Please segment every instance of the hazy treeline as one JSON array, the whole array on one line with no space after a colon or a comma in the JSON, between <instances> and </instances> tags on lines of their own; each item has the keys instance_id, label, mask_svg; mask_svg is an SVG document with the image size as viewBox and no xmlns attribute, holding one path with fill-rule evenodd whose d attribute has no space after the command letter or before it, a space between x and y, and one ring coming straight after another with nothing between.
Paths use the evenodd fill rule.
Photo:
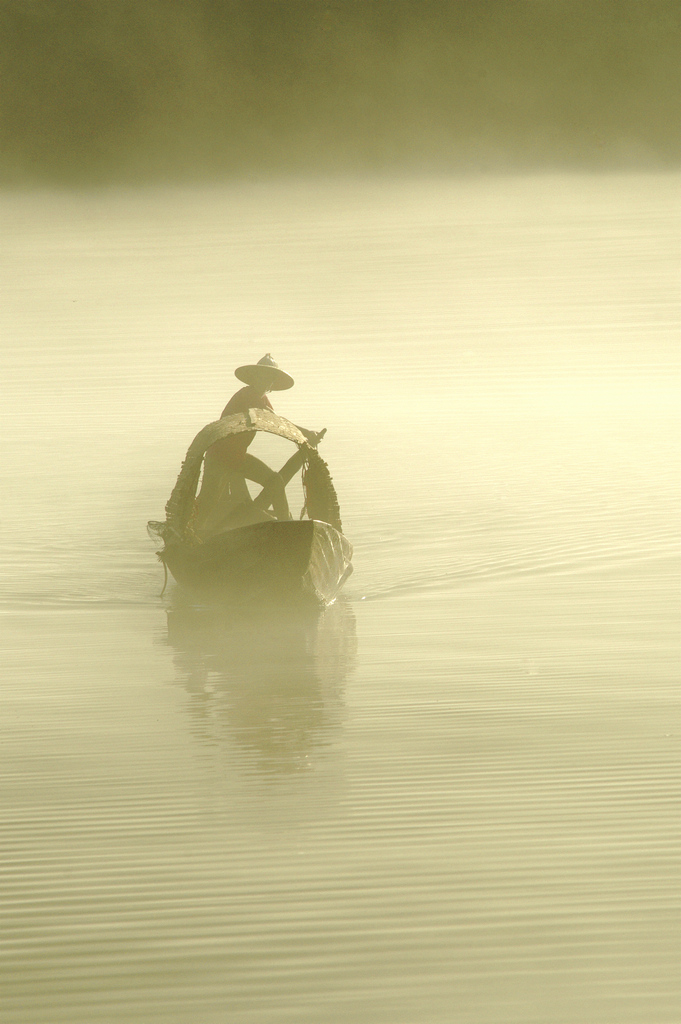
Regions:
<instances>
[{"instance_id":1,"label":"hazy treeline","mask_svg":"<svg viewBox=\"0 0 681 1024\"><path fill-rule=\"evenodd\" d=\"M243 0L0 0L0 178L8 183L179 179L306 170L482 170L511 167L668 167L679 165L681 6L671 0Z\"/></svg>"}]
</instances>

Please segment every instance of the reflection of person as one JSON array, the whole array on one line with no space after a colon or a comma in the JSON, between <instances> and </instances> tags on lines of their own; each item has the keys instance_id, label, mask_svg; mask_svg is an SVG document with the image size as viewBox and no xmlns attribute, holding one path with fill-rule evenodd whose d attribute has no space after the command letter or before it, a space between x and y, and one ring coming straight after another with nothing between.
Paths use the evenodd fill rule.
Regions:
<instances>
[{"instance_id":1,"label":"reflection of person","mask_svg":"<svg viewBox=\"0 0 681 1024\"><path fill-rule=\"evenodd\" d=\"M250 502L246 479L268 488L275 517L279 520L291 519L283 480L278 473L247 451L255 436L255 430L226 437L214 443L206 452L202 488L197 500L197 509L200 516L209 514L218 504L223 508L229 503ZM268 353L256 364L245 365L237 368L234 374L247 385L234 394L223 410L221 418L253 408L274 410L267 394L272 391L286 390L294 386L294 379L278 367ZM317 439L309 431L302 431L309 440Z\"/></svg>"}]
</instances>

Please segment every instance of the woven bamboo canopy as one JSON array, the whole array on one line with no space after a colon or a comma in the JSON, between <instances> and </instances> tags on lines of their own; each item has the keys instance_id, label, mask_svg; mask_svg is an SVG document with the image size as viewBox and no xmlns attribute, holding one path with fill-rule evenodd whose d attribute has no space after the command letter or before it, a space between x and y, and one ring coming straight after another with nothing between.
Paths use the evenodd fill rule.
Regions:
<instances>
[{"instance_id":1,"label":"woven bamboo canopy","mask_svg":"<svg viewBox=\"0 0 681 1024\"><path fill-rule=\"evenodd\" d=\"M313 446L309 444L300 430L292 422L268 410L250 409L245 413L237 413L210 423L201 430L190 444L175 485L165 507L166 521L157 532L168 530L176 537L189 540L185 532L192 513L205 453L214 443L228 436L251 431L261 431L280 436L296 444L303 455L307 512L310 518L325 521L341 532L342 528L337 497L327 465Z\"/></svg>"}]
</instances>

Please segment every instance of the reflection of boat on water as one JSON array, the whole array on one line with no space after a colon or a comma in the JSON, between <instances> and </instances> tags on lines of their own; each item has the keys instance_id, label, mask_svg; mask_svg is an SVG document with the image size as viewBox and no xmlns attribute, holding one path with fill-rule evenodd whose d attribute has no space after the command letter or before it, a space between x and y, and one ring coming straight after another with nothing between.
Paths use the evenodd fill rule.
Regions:
<instances>
[{"instance_id":1,"label":"reflection of boat on water","mask_svg":"<svg viewBox=\"0 0 681 1024\"><path fill-rule=\"evenodd\" d=\"M234 598L238 601L274 601L292 604L302 600L322 607L333 601L352 569L352 547L342 533L338 502L327 464L295 425L265 409L250 409L245 413L232 414L206 426L192 442L167 505L165 523L149 522L150 533L163 539L164 547L158 556L180 584L199 594ZM237 498L222 497L218 505L197 517L196 495L205 453L210 446L226 437L260 431L275 434L295 443L297 450L279 472L277 479L285 485L302 469L307 519L279 521L267 512L272 502L272 490L266 485L253 500L240 489Z\"/></svg>"},{"instance_id":2,"label":"reflection of boat on water","mask_svg":"<svg viewBox=\"0 0 681 1024\"><path fill-rule=\"evenodd\" d=\"M356 648L355 621L351 607L341 599L320 613L289 610L276 615L242 611L226 618L217 608L197 608L176 591L168 615L168 642L173 649L176 668L189 697L188 709L194 734L211 745L232 742L269 770L286 772L305 766L307 758L327 745L341 718L343 681L354 665Z\"/></svg>"}]
</instances>

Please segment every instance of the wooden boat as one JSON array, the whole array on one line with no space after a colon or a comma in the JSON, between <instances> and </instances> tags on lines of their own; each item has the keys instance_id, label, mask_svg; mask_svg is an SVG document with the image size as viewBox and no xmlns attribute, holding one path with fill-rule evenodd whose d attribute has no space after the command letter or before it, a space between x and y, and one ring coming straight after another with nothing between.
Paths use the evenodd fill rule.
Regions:
<instances>
[{"instance_id":1,"label":"wooden boat","mask_svg":"<svg viewBox=\"0 0 681 1024\"><path fill-rule=\"evenodd\" d=\"M324 606L332 602L351 571L352 546L343 535L338 502L327 464L294 424L268 410L252 409L210 423L200 431L189 448L166 508L166 521L148 523L150 535L163 539L164 547L157 555L178 583L198 596L246 602L309 603ZM267 512L270 504L267 487L247 502L228 499L208 511L197 507L196 497L205 453L212 444L233 434L260 431L281 436L296 444L296 451L278 473L286 485L298 471L302 470L306 518L296 521L278 521Z\"/></svg>"}]
</instances>

